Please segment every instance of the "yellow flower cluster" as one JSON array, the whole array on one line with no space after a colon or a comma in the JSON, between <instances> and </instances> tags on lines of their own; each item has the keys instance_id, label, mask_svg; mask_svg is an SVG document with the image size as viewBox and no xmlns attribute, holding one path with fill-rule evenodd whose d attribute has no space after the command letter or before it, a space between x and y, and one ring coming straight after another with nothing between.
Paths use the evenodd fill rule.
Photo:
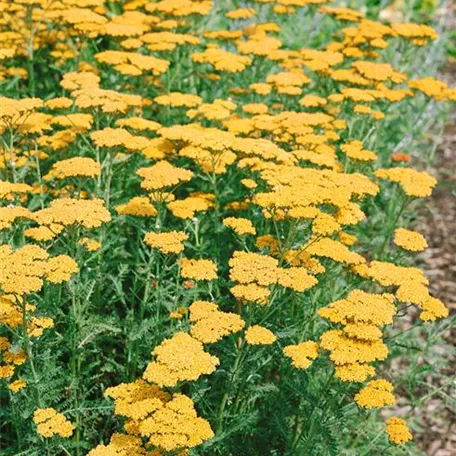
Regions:
<instances>
[{"instance_id":1,"label":"yellow flower cluster","mask_svg":"<svg viewBox=\"0 0 456 456\"><path fill-rule=\"evenodd\" d=\"M167 207L171 212L175 216L179 218L186 219L190 219L194 217L196 213L200 212L204 212L213 207L214 207L213 196L209 194L197 194L199 195L190 196L184 199L181 199L167 203Z\"/></svg>"},{"instance_id":2,"label":"yellow flower cluster","mask_svg":"<svg viewBox=\"0 0 456 456\"><path fill-rule=\"evenodd\" d=\"M37 427L37 433L47 438L57 435L64 438L69 438L73 434L74 426L63 414L59 413L53 408L47 408L43 409L37 409L34 413L33 419Z\"/></svg>"},{"instance_id":3,"label":"yellow flower cluster","mask_svg":"<svg viewBox=\"0 0 456 456\"><path fill-rule=\"evenodd\" d=\"M100 176L100 165L93 159L86 157L76 157L69 159L60 161L54 164L51 170L44 178L47 179L53 179L51 178L62 179L72 177L85 177L94 178Z\"/></svg>"},{"instance_id":4,"label":"yellow flower cluster","mask_svg":"<svg viewBox=\"0 0 456 456\"><path fill-rule=\"evenodd\" d=\"M121 215L128 215L145 217L149 217L157 215L157 211L155 207L151 203L149 197L134 197L129 201L125 204L120 205L116 207L116 211Z\"/></svg>"},{"instance_id":5,"label":"yellow flower cluster","mask_svg":"<svg viewBox=\"0 0 456 456\"><path fill-rule=\"evenodd\" d=\"M212 437L213 433L208 422L197 416L192 400L181 394L171 394L164 391L155 385L151 385L140 379L132 383L124 384L106 389L105 395L115 400L115 414L129 418L124 427L128 434L114 434L109 445L100 445L90 452L89 456L103 456L112 454L139 455L161 455L161 452L145 452L142 440L136 436L147 437L149 445L170 451L193 447ZM182 456L186 453L178 453Z\"/></svg>"},{"instance_id":6,"label":"yellow flower cluster","mask_svg":"<svg viewBox=\"0 0 456 456\"><path fill-rule=\"evenodd\" d=\"M377 359L385 359L388 352L387 348L381 340L382 334L380 327L392 323L396 310L394 303L394 295L384 293L380 295L368 293L361 290L352 290L345 299L335 301L318 311L319 315L332 322L344 325L343 330L329 330L321 336L321 346L331 352L330 358L336 363L336 376L342 380L351 382L364 381L375 373L375 369L367 364Z\"/></svg>"},{"instance_id":7,"label":"yellow flower cluster","mask_svg":"<svg viewBox=\"0 0 456 456\"><path fill-rule=\"evenodd\" d=\"M165 403L162 408L157 410L140 423L139 428L141 435L149 437L149 443L164 450L169 451L184 448L192 448L213 437L214 435L209 423L205 420L198 417L194 407L193 401L188 397L182 394L174 394L171 400Z\"/></svg>"},{"instance_id":8,"label":"yellow flower cluster","mask_svg":"<svg viewBox=\"0 0 456 456\"><path fill-rule=\"evenodd\" d=\"M193 172L180 168L175 167L167 161L161 161L148 168L140 168L137 172L138 175L143 178L141 185L142 188L149 190L159 190L178 185L179 183L188 181L193 177Z\"/></svg>"},{"instance_id":9,"label":"yellow flower cluster","mask_svg":"<svg viewBox=\"0 0 456 456\"><path fill-rule=\"evenodd\" d=\"M277 339L273 332L266 328L259 325L253 325L248 328L245 333L245 338L246 342L250 345L270 345L274 343Z\"/></svg>"},{"instance_id":10,"label":"yellow flower cluster","mask_svg":"<svg viewBox=\"0 0 456 456\"><path fill-rule=\"evenodd\" d=\"M387 180L398 183L401 187L407 196L421 198L430 196L433 188L437 183L436 179L425 172L421 172L408 168L390 168L388 169L380 169L375 172L375 176L380 179Z\"/></svg>"},{"instance_id":11,"label":"yellow flower cluster","mask_svg":"<svg viewBox=\"0 0 456 456\"><path fill-rule=\"evenodd\" d=\"M425 238L420 233L402 228L397 228L394 233L394 241L396 245L406 250L417 252L422 251L427 248L427 243Z\"/></svg>"},{"instance_id":12,"label":"yellow flower cluster","mask_svg":"<svg viewBox=\"0 0 456 456\"><path fill-rule=\"evenodd\" d=\"M147 381L155 383L161 386L174 386L180 381L195 381L202 375L207 375L213 372L219 364L218 358L205 352L203 345L200 341L183 332L177 332L171 339L167 339L154 349L152 353L156 358L156 361L149 363L143 376Z\"/></svg>"},{"instance_id":13,"label":"yellow flower cluster","mask_svg":"<svg viewBox=\"0 0 456 456\"><path fill-rule=\"evenodd\" d=\"M255 228L250 220L244 218L228 217L223 220L223 224L228 227L232 228L238 235L243 235L247 234L256 235L256 232Z\"/></svg>"},{"instance_id":14,"label":"yellow flower cluster","mask_svg":"<svg viewBox=\"0 0 456 456\"><path fill-rule=\"evenodd\" d=\"M355 160L364 161L373 161L377 160L377 156L374 152L364 149L362 142L357 140L353 140L348 142L341 146L341 150L347 157Z\"/></svg>"},{"instance_id":15,"label":"yellow flower cluster","mask_svg":"<svg viewBox=\"0 0 456 456\"><path fill-rule=\"evenodd\" d=\"M370 409L373 408L378 408L389 405L394 405L396 401L394 395L392 394L393 390L393 385L389 382L383 379L377 379L370 382L355 395L355 400L359 406Z\"/></svg>"},{"instance_id":16,"label":"yellow flower cluster","mask_svg":"<svg viewBox=\"0 0 456 456\"><path fill-rule=\"evenodd\" d=\"M7 379L13 376L15 372L16 367L22 365L26 360L25 354L22 349L18 348L14 348L10 342L7 337L0 337L0 353L2 360L0 367L0 379Z\"/></svg>"},{"instance_id":17,"label":"yellow flower cluster","mask_svg":"<svg viewBox=\"0 0 456 456\"><path fill-rule=\"evenodd\" d=\"M176 92L172 92L165 95L162 95L154 98L154 101L160 105L174 107L183 107L194 108L202 103L202 98L198 96L194 95Z\"/></svg>"},{"instance_id":18,"label":"yellow flower cluster","mask_svg":"<svg viewBox=\"0 0 456 456\"><path fill-rule=\"evenodd\" d=\"M232 257L229 261L230 271L230 280L245 284L255 282L262 286L267 286L276 283L278 279L278 260L269 256L250 252L235 251Z\"/></svg>"},{"instance_id":19,"label":"yellow flower cluster","mask_svg":"<svg viewBox=\"0 0 456 456\"><path fill-rule=\"evenodd\" d=\"M59 283L70 280L72 275L78 272L78 267L75 261L67 255L60 255L52 257L43 249L34 245L29 244L15 251L8 245L4 245L0 246L0 262L3 266L0 270L0 289L4 292L22 296L34 292L38 292L43 285L43 280L45 279L53 283Z\"/></svg>"},{"instance_id":20,"label":"yellow flower cluster","mask_svg":"<svg viewBox=\"0 0 456 456\"><path fill-rule=\"evenodd\" d=\"M409 302L420 307L422 311L419 317L424 321L433 321L440 318L448 317L449 311L441 301L431 296L428 289L429 281L420 270L414 267L399 266L388 262L373 261L368 265L360 265L355 267L354 271L362 277L371 279L385 287L397 287L395 294L398 300L405 303Z\"/></svg>"},{"instance_id":21,"label":"yellow flower cluster","mask_svg":"<svg viewBox=\"0 0 456 456\"><path fill-rule=\"evenodd\" d=\"M188 236L183 232L171 231L173 232L161 233L146 233L144 240L145 243L153 248L160 250L163 254L174 253L181 253L184 249L183 241L187 240Z\"/></svg>"},{"instance_id":22,"label":"yellow flower cluster","mask_svg":"<svg viewBox=\"0 0 456 456\"><path fill-rule=\"evenodd\" d=\"M318 356L318 344L314 342L310 341L306 341L300 343L296 345L291 345L284 347L283 351L286 356L292 359L292 365L298 369L306 370Z\"/></svg>"},{"instance_id":23,"label":"yellow flower cluster","mask_svg":"<svg viewBox=\"0 0 456 456\"><path fill-rule=\"evenodd\" d=\"M409 441L413 438L410 432L406 423L403 419L396 417L392 417L387 420L386 424L386 428L387 432L390 442L396 445L401 445Z\"/></svg>"},{"instance_id":24,"label":"yellow flower cluster","mask_svg":"<svg viewBox=\"0 0 456 456\"><path fill-rule=\"evenodd\" d=\"M15 183L0 181L0 200L11 200L15 197L13 196L19 194L24 194L28 193L33 189L28 184L20 183Z\"/></svg>"},{"instance_id":25,"label":"yellow flower cluster","mask_svg":"<svg viewBox=\"0 0 456 456\"><path fill-rule=\"evenodd\" d=\"M184 278L198 280L206 280L208 281L217 279L217 267L215 263L211 260L203 259L192 259L184 258L181 262L181 276Z\"/></svg>"},{"instance_id":26,"label":"yellow flower cluster","mask_svg":"<svg viewBox=\"0 0 456 456\"><path fill-rule=\"evenodd\" d=\"M220 48L215 47L213 48L208 48L202 52L196 52L191 55L192 61L196 63L207 64L213 65L214 69L218 71L232 73L242 72L247 66L251 65L252 61L251 58L234 53L229 52Z\"/></svg>"},{"instance_id":27,"label":"yellow flower cluster","mask_svg":"<svg viewBox=\"0 0 456 456\"><path fill-rule=\"evenodd\" d=\"M99 250L101 247L101 243L93 239L87 238L89 237L84 237L79 240L78 243L79 244L84 247L87 251L92 252Z\"/></svg>"},{"instance_id":28,"label":"yellow flower cluster","mask_svg":"<svg viewBox=\"0 0 456 456\"><path fill-rule=\"evenodd\" d=\"M95 58L101 63L112 65L115 70L124 75L133 76L138 76L143 74L143 72L152 72L155 76L164 73L168 69L169 63L168 61L151 56L144 55L133 52L108 50L95 54Z\"/></svg>"},{"instance_id":29,"label":"yellow flower cluster","mask_svg":"<svg viewBox=\"0 0 456 456\"><path fill-rule=\"evenodd\" d=\"M193 323L190 332L191 336L204 344L213 343L219 340L229 334L238 332L244 327L245 323L238 314L224 312L220 311L215 303L204 301L196 301L189 307L190 315L189 321Z\"/></svg>"}]
</instances>

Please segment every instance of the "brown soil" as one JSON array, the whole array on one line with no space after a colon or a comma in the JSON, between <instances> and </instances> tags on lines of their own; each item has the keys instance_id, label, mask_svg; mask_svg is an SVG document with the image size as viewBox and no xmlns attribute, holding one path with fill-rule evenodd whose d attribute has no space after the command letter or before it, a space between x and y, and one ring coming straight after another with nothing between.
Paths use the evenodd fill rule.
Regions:
<instances>
[{"instance_id":1,"label":"brown soil","mask_svg":"<svg viewBox=\"0 0 456 456\"><path fill-rule=\"evenodd\" d=\"M422 218L417 230L423 233L428 241L429 247L422 256L424 264L422 266L430 282L431 294L445 302L452 315L456 315L456 111L453 111L440 146L437 151L430 173L439 179L439 183L423 210ZM455 350L456 330L454 326L445 333L445 343L438 347L440 354L447 360L447 365L438 376L429 375L426 382L436 388L442 387L441 393L431 397L417 410L416 417L422 426L422 431L414 435L418 446L428 456L456 456L456 412L455 408L456 360ZM446 74L449 84L454 86L456 71L456 63L454 63Z\"/></svg>"}]
</instances>

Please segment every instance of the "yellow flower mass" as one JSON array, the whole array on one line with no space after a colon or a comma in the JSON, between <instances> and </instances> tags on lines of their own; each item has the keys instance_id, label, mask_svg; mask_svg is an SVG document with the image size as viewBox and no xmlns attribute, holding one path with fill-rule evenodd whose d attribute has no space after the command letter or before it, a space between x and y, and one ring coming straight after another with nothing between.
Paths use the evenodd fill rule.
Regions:
<instances>
[{"instance_id":1,"label":"yellow flower mass","mask_svg":"<svg viewBox=\"0 0 456 456\"><path fill-rule=\"evenodd\" d=\"M387 420L386 425L386 429L390 442L396 445L401 445L409 441L413 438L406 423L403 419L396 417L392 417Z\"/></svg>"},{"instance_id":2,"label":"yellow flower mass","mask_svg":"<svg viewBox=\"0 0 456 456\"><path fill-rule=\"evenodd\" d=\"M198 280L205 280L209 281L217 278L217 267L215 263L211 260L203 259L193 259L183 258L181 262L181 276L184 278Z\"/></svg>"},{"instance_id":3,"label":"yellow flower mass","mask_svg":"<svg viewBox=\"0 0 456 456\"><path fill-rule=\"evenodd\" d=\"M443 278L413 254L436 242L442 226L416 232L423 198L430 197L438 181L430 174L443 175L428 139L442 149L439 133L456 99L456 88L436 76L447 55L449 2L375 2L362 0L345 5L327 0L259 0L227 2L210 0L0 0L0 383L3 455L168 456L266 454L385 454L413 439L404 419L386 417L386 433L375 432L389 412L375 412L398 401L420 434L429 422L425 405L419 413L409 402L437 377L444 387L450 351L434 324L452 311L434 294ZM415 369L432 342L433 370ZM399 379L409 377L411 365L416 390L404 395ZM442 258L433 258L449 274L446 249ZM452 156L445 154L444 166L451 170ZM451 318L443 329L451 330Z\"/></svg>"},{"instance_id":4,"label":"yellow flower mass","mask_svg":"<svg viewBox=\"0 0 456 456\"><path fill-rule=\"evenodd\" d=\"M277 338L272 331L266 328L259 325L253 325L248 328L245 333L245 339L249 345L270 345L275 342Z\"/></svg>"},{"instance_id":5,"label":"yellow flower mass","mask_svg":"<svg viewBox=\"0 0 456 456\"><path fill-rule=\"evenodd\" d=\"M223 220L224 225L233 229L237 234L241 235L250 234L255 235L256 231L251 221L244 218L229 217Z\"/></svg>"},{"instance_id":6,"label":"yellow flower mass","mask_svg":"<svg viewBox=\"0 0 456 456\"><path fill-rule=\"evenodd\" d=\"M156 360L148 364L143 376L145 380L158 384L160 386L174 386L180 381L195 381L202 375L207 375L212 373L219 364L218 358L205 352L201 342L187 334L182 332L178 332L171 338L166 340L154 349L152 353L156 358Z\"/></svg>"},{"instance_id":7,"label":"yellow flower mass","mask_svg":"<svg viewBox=\"0 0 456 456\"><path fill-rule=\"evenodd\" d=\"M172 231L174 232L162 233L146 233L144 241L145 243L153 248L157 249L166 254L171 253L178 253L182 252L184 248L183 241L187 240L188 236L183 232Z\"/></svg>"},{"instance_id":8,"label":"yellow flower mass","mask_svg":"<svg viewBox=\"0 0 456 456\"><path fill-rule=\"evenodd\" d=\"M54 408L47 408L43 409L37 409L34 413L33 420L37 427L37 433L46 438L52 437L55 435L65 438L69 438L73 434L74 426L71 422L67 420L63 414L59 413Z\"/></svg>"},{"instance_id":9,"label":"yellow flower mass","mask_svg":"<svg viewBox=\"0 0 456 456\"><path fill-rule=\"evenodd\" d=\"M377 408L395 404L395 398L392 393L393 389L393 385L389 382L383 379L379 379L371 381L355 395L355 400L359 406L366 408Z\"/></svg>"},{"instance_id":10,"label":"yellow flower mass","mask_svg":"<svg viewBox=\"0 0 456 456\"><path fill-rule=\"evenodd\" d=\"M406 250L417 252L422 251L427 248L427 243L424 237L420 233L402 228L397 228L394 233L394 241L396 245Z\"/></svg>"},{"instance_id":11,"label":"yellow flower mass","mask_svg":"<svg viewBox=\"0 0 456 456\"><path fill-rule=\"evenodd\" d=\"M167 161L161 161L149 168L140 168L137 172L137 174L144 179L141 184L142 188L149 190L158 190L178 185L179 183L188 181L192 178L193 174L191 171L175 167Z\"/></svg>"},{"instance_id":12,"label":"yellow flower mass","mask_svg":"<svg viewBox=\"0 0 456 456\"><path fill-rule=\"evenodd\" d=\"M287 346L283 349L285 356L289 357L292 361L292 365L298 369L306 370L318 356L318 344L314 342L310 341L306 341L300 343L296 345L291 345Z\"/></svg>"},{"instance_id":13,"label":"yellow flower mass","mask_svg":"<svg viewBox=\"0 0 456 456\"><path fill-rule=\"evenodd\" d=\"M238 314L220 311L215 303L204 301L196 301L189 307L190 315L189 321L193 323L190 330L191 336L204 344L213 343L230 334L238 332L244 327L245 323Z\"/></svg>"}]
</instances>

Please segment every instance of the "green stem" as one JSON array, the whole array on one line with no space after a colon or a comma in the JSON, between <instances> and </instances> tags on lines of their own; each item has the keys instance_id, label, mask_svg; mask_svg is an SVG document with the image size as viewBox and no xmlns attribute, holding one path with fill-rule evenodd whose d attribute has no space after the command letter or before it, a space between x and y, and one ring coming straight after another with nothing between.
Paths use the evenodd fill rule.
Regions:
<instances>
[{"instance_id":1,"label":"green stem","mask_svg":"<svg viewBox=\"0 0 456 456\"><path fill-rule=\"evenodd\" d=\"M44 404L41 397L39 386L39 381L34 361L32 346L28 332L28 321L27 316L26 303L22 301L21 305L22 309L22 327L24 344L24 348L29 362L30 368L32 375L35 394L36 398L36 402L39 408L44 408ZM46 454L49 455L49 446L48 441L41 437L41 439L44 444L46 448Z\"/></svg>"},{"instance_id":2,"label":"green stem","mask_svg":"<svg viewBox=\"0 0 456 456\"><path fill-rule=\"evenodd\" d=\"M150 296L151 286L151 270L155 255L154 256L154 251L151 251L149 255L149 260L146 264L146 275L144 292L142 300L140 301L139 312L139 325L141 325L145 315L146 307L148 301ZM131 346L131 348L129 351L128 359L131 360L130 368L128 369L127 375L130 381L136 378L136 373L138 362L138 358L140 342L137 338ZM133 330L135 330L137 326L133 325Z\"/></svg>"},{"instance_id":3,"label":"green stem","mask_svg":"<svg viewBox=\"0 0 456 456\"><path fill-rule=\"evenodd\" d=\"M243 348L244 342L242 341L239 347L237 355L234 363L229 384L222 398L219 409L217 415L216 435L220 435L223 431L223 421L224 413L231 390L237 376L243 353Z\"/></svg>"},{"instance_id":4,"label":"green stem","mask_svg":"<svg viewBox=\"0 0 456 456\"><path fill-rule=\"evenodd\" d=\"M81 419L79 407L79 381L81 362L79 355L78 345L79 335L79 308L76 295L74 282L70 282L71 303L72 317L74 327L73 329L74 333L73 336L71 358L71 366L74 386L73 390L74 400L74 408L76 412L76 424L75 422L76 431L74 435L74 441L76 449L76 455L80 456L80 431Z\"/></svg>"}]
</instances>

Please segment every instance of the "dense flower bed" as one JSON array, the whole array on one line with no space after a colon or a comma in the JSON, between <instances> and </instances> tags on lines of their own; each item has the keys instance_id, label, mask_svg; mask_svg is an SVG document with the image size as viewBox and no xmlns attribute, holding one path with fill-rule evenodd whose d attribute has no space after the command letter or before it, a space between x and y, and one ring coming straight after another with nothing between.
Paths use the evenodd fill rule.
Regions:
<instances>
[{"instance_id":1,"label":"dense flower bed","mask_svg":"<svg viewBox=\"0 0 456 456\"><path fill-rule=\"evenodd\" d=\"M430 25L377 21L356 10L328 5L326 0L291 0L236 2L182 0L105 2L101 0L0 0L0 134L0 368L3 431L0 441L9 455L155 456L196 454L261 455L403 454L394 446L414 445L404 417L378 418L383 430L371 444L369 435L358 436L369 409L394 408L397 393L387 365L395 350L394 323L408 313L415 325L432 325L449 314L445 305L428 291L429 281L415 263L415 254L427 248L425 237L408 228L420 199L430 196L437 182L429 173L412 167L413 151L399 149L404 117L432 103L455 102L456 90L431 76L419 77L407 71L410 59L421 58L439 35Z\"/></svg>"}]
</instances>

